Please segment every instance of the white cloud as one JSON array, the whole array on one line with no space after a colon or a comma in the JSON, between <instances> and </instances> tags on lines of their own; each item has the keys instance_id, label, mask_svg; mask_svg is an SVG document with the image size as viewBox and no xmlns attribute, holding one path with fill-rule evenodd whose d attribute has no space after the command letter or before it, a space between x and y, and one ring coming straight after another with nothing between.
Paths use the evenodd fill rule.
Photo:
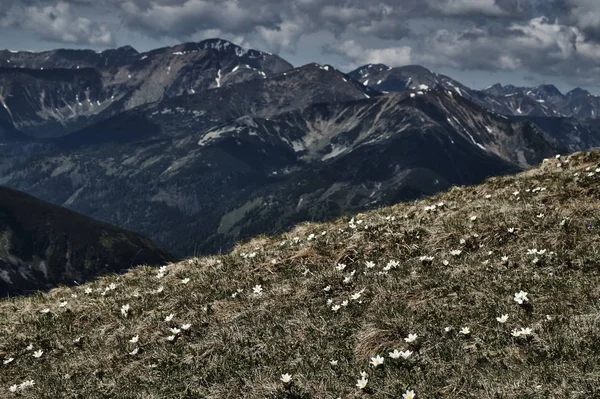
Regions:
<instances>
[{"instance_id":1,"label":"white cloud","mask_svg":"<svg viewBox=\"0 0 600 399\"><path fill-rule=\"evenodd\" d=\"M431 8L436 9L445 15L457 16L468 15L480 15L494 17L508 16L509 14L498 6L494 0L427 0L427 2Z\"/></svg>"},{"instance_id":2,"label":"white cloud","mask_svg":"<svg viewBox=\"0 0 600 399\"><path fill-rule=\"evenodd\" d=\"M280 25L272 29L260 26L257 30L258 38L262 40L267 46L269 51L277 53L283 50L284 51L294 52L298 41L303 32L303 27L299 21L288 20L282 22Z\"/></svg>"},{"instance_id":3,"label":"white cloud","mask_svg":"<svg viewBox=\"0 0 600 399\"><path fill-rule=\"evenodd\" d=\"M400 46L381 48L366 48L360 44L353 40L346 40L346 41L330 47L331 50L347 59L347 63L344 68L351 69L370 63L382 63L391 66L397 66L408 65L412 63L412 51L411 47L405 46Z\"/></svg>"},{"instance_id":4,"label":"white cloud","mask_svg":"<svg viewBox=\"0 0 600 399\"><path fill-rule=\"evenodd\" d=\"M265 7L258 3L251 7L236 0L227 0L215 2L206 0L187 0L183 2L172 2L165 4L154 2L146 7L142 7L133 1L129 0L120 5L128 27L145 32L149 35L175 37L188 37L199 31L210 29L219 29L223 31L234 33L249 33L258 26L271 27L282 21L276 10Z\"/></svg>"}]
</instances>

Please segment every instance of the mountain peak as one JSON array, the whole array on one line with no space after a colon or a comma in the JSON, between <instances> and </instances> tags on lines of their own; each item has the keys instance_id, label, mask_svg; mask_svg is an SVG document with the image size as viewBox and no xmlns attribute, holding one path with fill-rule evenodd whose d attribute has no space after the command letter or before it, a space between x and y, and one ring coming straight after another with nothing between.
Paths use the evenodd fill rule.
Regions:
<instances>
[{"instance_id":1,"label":"mountain peak","mask_svg":"<svg viewBox=\"0 0 600 399\"><path fill-rule=\"evenodd\" d=\"M105 55L108 54L117 54L126 56L133 55L138 55L139 53L135 48L129 45L124 46L113 49L108 49L100 53Z\"/></svg>"},{"instance_id":2,"label":"mountain peak","mask_svg":"<svg viewBox=\"0 0 600 399\"><path fill-rule=\"evenodd\" d=\"M198 43L198 47L204 50L208 50L210 49L221 52L234 53L239 57L244 56L249 56L255 58L259 56L272 55L272 54L252 49L247 49L237 45L227 40L216 38L210 38L202 41Z\"/></svg>"},{"instance_id":3,"label":"mountain peak","mask_svg":"<svg viewBox=\"0 0 600 399\"><path fill-rule=\"evenodd\" d=\"M591 94L586 90L583 89L579 87L576 87L567 93L566 95L570 97L579 96L586 96Z\"/></svg>"},{"instance_id":4,"label":"mountain peak","mask_svg":"<svg viewBox=\"0 0 600 399\"><path fill-rule=\"evenodd\" d=\"M562 96L562 94L559 89L555 86L551 84L544 84L537 87L538 90L550 95Z\"/></svg>"}]
</instances>

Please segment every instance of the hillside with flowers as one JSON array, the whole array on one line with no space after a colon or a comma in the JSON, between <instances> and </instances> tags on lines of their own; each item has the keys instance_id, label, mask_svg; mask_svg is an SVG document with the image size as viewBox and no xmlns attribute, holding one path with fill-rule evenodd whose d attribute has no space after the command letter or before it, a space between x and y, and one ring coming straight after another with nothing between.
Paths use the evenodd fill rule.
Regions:
<instances>
[{"instance_id":1,"label":"hillside with flowers","mask_svg":"<svg viewBox=\"0 0 600 399\"><path fill-rule=\"evenodd\" d=\"M518 176L491 178L479 186L459 187L422 201L400 204L326 224L304 224L279 237L260 237L240 245L228 255L196 258L158 268L138 267L123 275L108 276L88 284L0 302L0 397L37 398L405 398L588 398L600 396L600 327L598 320L600 290L600 151L552 158Z\"/></svg>"}]
</instances>

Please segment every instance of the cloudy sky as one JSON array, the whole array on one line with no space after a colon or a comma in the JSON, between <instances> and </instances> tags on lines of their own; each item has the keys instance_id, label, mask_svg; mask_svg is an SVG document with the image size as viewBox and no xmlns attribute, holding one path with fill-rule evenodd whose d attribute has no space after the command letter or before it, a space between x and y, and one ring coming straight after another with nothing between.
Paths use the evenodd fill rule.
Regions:
<instances>
[{"instance_id":1,"label":"cloudy sky","mask_svg":"<svg viewBox=\"0 0 600 399\"><path fill-rule=\"evenodd\" d=\"M367 63L384 63L391 66L418 64L451 76L474 88L482 88L496 82L528 86L551 82L564 91L578 85L596 93L600 93L600 0L272 0L0 0L0 48L37 51L62 47L102 49L130 44L140 51L187 41L197 41L218 36L244 46L276 53L297 66L310 62L327 63L346 71Z\"/></svg>"}]
</instances>

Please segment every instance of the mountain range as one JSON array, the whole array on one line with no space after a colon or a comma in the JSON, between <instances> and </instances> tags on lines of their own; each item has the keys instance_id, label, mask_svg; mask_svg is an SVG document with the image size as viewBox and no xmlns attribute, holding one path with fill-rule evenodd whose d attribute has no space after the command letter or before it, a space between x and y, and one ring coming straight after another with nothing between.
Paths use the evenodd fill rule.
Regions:
<instances>
[{"instance_id":1,"label":"mountain range","mask_svg":"<svg viewBox=\"0 0 600 399\"><path fill-rule=\"evenodd\" d=\"M600 131L596 118L598 98L580 89L564 95L548 85L529 89L498 85L479 91L419 66L391 68L381 64L366 65L347 74L331 66L312 63L296 68L276 55L245 49L223 40L215 39L139 53L130 47L106 51L59 50L43 53L0 51L0 184L148 237L178 257L229 250L236 242L261 234L285 231L301 220L328 220L338 216L432 194L454 185L476 184L491 176L518 172L558 153L580 151L600 145Z\"/></svg>"}]
</instances>

